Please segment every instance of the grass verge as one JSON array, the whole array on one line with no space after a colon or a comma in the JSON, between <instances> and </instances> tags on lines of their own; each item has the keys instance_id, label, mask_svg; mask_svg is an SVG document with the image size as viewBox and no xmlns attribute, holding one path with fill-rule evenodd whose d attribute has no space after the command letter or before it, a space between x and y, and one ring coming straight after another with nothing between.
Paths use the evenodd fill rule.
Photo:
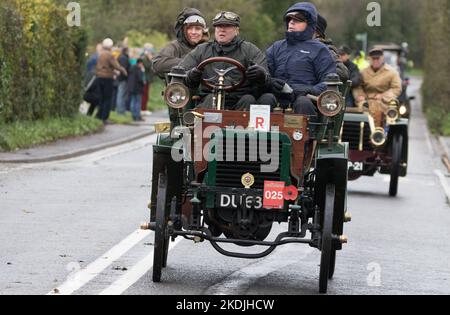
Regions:
<instances>
[{"instance_id":1,"label":"grass verge","mask_svg":"<svg viewBox=\"0 0 450 315\"><path fill-rule=\"evenodd\" d=\"M409 77L423 77L424 72L423 71L422 69L414 68L410 69L409 68L406 72L406 76Z\"/></svg>"},{"instance_id":2,"label":"grass verge","mask_svg":"<svg viewBox=\"0 0 450 315\"><path fill-rule=\"evenodd\" d=\"M70 118L53 118L30 122L17 122L0 126L0 150L7 151L12 151L23 148L28 148L37 145L48 143L59 139L71 137L82 136L97 132L103 128L102 122L93 118L80 114Z\"/></svg>"},{"instance_id":3,"label":"grass verge","mask_svg":"<svg viewBox=\"0 0 450 315\"><path fill-rule=\"evenodd\" d=\"M111 111L110 115L109 120L116 124L123 124L121 125L131 124L133 121L132 116L130 112L126 112L125 114L121 115L114 111Z\"/></svg>"},{"instance_id":4,"label":"grass verge","mask_svg":"<svg viewBox=\"0 0 450 315\"><path fill-rule=\"evenodd\" d=\"M449 137L450 135L450 113L446 113L439 111L429 109L425 113L428 123L430 130L433 134L440 135L447 137Z\"/></svg>"}]
</instances>

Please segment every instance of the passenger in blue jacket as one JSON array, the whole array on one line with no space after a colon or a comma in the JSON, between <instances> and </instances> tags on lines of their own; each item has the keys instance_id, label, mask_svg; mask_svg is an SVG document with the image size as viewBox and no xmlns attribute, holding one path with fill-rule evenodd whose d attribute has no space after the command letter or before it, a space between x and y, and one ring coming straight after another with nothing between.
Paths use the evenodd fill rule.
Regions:
<instances>
[{"instance_id":1,"label":"passenger in blue jacket","mask_svg":"<svg viewBox=\"0 0 450 315\"><path fill-rule=\"evenodd\" d=\"M308 2L302 2L296 4L289 8L285 15L285 19L287 30L285 40L275 42L267 51L267 58L269 70L272 77L272 90L279 100L284 109L289 103L293 102L294 113L317 117L318 113L316 107L311 100L305 96L309 94L317 96L324 92L327 88L325 81L326 76L336 72L336 65L335 60L327 46L313 38L316 29L318 13L314 5ZM283 89L286 82L294 90L293 94L287 95Z\"/></svg>"}]
</instances>

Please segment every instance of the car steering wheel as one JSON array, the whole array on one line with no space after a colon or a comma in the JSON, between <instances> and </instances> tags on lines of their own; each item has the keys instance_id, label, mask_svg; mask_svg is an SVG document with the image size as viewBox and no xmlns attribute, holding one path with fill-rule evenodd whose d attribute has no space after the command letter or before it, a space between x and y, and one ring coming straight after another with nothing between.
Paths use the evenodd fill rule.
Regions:
<instances>
[{"instance_id":1,"label":"car steering wheel","mask_svg":"<svg viewBox=\"0 0 450 315\"><path fill-rule=\"evenodd\" d=\"M215 83L209 82L215 77L208 79L202 79L202 84L210 89L215 89L222 88L224 91L229 92L237 89L245 83L246 79L246 68L237 60L226 57L213 57L204 61L197 67L200 71L204 71L205 67L211 64L220 62L232 65L230 68L223 70L218 69L213 67L214 72L216 72L218 76L222 75L224 77L230 72L234 70L238 70L242 75L241 80L237 83L229 85L222 85Z\"/></svg>"}]
</instances>

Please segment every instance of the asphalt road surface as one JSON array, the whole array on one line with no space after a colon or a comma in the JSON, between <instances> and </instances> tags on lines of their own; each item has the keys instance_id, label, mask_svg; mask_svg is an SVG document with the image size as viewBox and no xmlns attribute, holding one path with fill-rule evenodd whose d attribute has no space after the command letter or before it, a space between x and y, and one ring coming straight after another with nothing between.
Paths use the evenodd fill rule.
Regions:
<instances>
[{"instance_id":1,"label":"asphalt road surface","mask_svg":"<svg viewBox=\"0 0 450 315\"><path fill-rule=\"evenodd\" d=\"M266 259L246 260L225 257L215 252L208 243L195 244L185 240L179 240L171 246L168 269L164 270L162 284L153 284L151 280L153 244L153 232L138 230L139 224L148 220L147 204L149 200L151 168L151 145L157 140L155 136L136 142L75 159L59 162L30 165L0 165L0 294L58 294L195 295L216 294L221 295L318 294L320 252L303 245L290 245L282 247ZM350 241L338 255L335 277L329 285L329 294L450 294L450 251L448 245L450 234L450 211L441 182L435 171L441 167L429 140L419 102L415 101L411 126L409 176L400 181L399 197L388 198L389 177L377 175L373 178L363 178L349 185L349 210L353 215L353 221L346 225L345 233ZM417 93L420 83L414 80L411 93ZM275 226L274 232L281 231L284 226Z\"/></svg>"}]
</instances>

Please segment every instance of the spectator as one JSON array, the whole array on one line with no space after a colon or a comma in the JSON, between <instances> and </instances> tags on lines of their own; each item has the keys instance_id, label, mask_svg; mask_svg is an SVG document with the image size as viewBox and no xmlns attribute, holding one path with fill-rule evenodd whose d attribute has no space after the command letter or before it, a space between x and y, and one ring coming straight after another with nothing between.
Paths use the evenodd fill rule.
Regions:
<instances>
[{"instance_id":1,"label":"spectator","mask_svg":"<svg viewBox=\"0 0 450 315\"><path fill-rule=\"evenodd\" d=\"M96 80L95 73L96 64L97 64L99 56L102 51L102 45L100 42L96 47L96 51L89 59L87 63L87 71L85 81L85 95L84 100L90 104L87 114L88 116L92 116L95 110L99 105L99 100L98 81Z\"/></svg>"},{"instance_id":2,"label":"spectator","mask_svg":"<svg viewBox=\"0 0 450 315\"><path fill-rule=\"evenodd\" d=\"M120 74L118 78L118 85L117 100L116 104L117 104L116 110L118 114L123 115L126 113L126 103L128 99L127 80L127 76ZM120 56L118 60L119 63L129 74L131 66L129 59L129 51L127 47L124 47Z\"/></svg>"},{"instance_id":3,"label":"spectator","mask_svg":"<svg viewBox=\"0 0 450 315\"><path fill-rule=\"evenodd\" d=\"M99 89L100 95L100 109L98 112L96 117L101 120L106 124L109 122L108 119L110 114L112 103L112 99L114 79L115 74L114 70L120 71L123 75L128 75L127 71L121 66L113 56L111 52L113 45L113 41L108 38L102 42L103 50L99 57L96 67L96 75L98 78Z\"/></svg>"},{"instance_id":4,"label":"spectator","mask_svg":"<svg viewBox=\"0 0 450 315\"><path fill-rule=\"evenodd\" d=\"M144 87L146 82L145 77L145 68L144 63L142 59L138 59L136 65L132 66L128 81L128 89L131 99L130 107L132 115L134 121L143 121L141 114L141 110L142 96L144 92Z\"/></svg>"},{"instance_id":5,"label":"spectator","mask_svg":"<svg viewBox=\"0 0 450 315\"><path fill-rule=\"evenodd\" d=\"M142 104L141 109L144 113L148 114L151 112L149 112L147 107L151 90L151 84L153 80L154 74L152 64L153 57L155 52L152 44L145 44L144 48L144 52L141 58L143 61L145 69L146 81L146 83L144 87L144 93L142 99Z\"/></svg>"},{"instance_id":6,"label":"spectator","mask_svg":"<svg viewBox=\"0 0 450 315\"><path fill-rule=\"evenodd\" d=\"M95 68L100 54L101 54L102 50L102 45L103 44L99 43L96 46L96 52L91 56L87 62L87 72L89 73L93 73L95 72Z\"/></svg>"},{"instance_id":7,"label":"spectator","mask_svg":"<svg viewBox=\"0 0 450 315\"><path fill-rule=\"evenodd\" d=\"M369 62L366 60L366 56L364 51L363 51L356 52L355 57L355 58L353 61L358 67L360 71L362 71L370 66Z\"/></svg>"}]
</instances>

